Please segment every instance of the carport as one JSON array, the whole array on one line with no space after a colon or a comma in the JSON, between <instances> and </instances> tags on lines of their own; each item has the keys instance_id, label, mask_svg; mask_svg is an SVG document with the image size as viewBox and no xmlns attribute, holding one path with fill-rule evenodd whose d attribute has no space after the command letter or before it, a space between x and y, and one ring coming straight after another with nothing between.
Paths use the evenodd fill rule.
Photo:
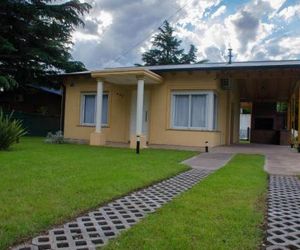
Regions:
<instances>
[{"instance_id":1,"label":"carport","mask_svg":"<svg viewBox=\"0 0 300 250\"><path fill-rule=\"evenodd\" d=\"M269 144L286 145L292 143L298 143L297 133L300 119L297 118L300 116L299 109L299 99L300 61L281 61L269 62L255 62L244 65L241 63L229 70L220 72L218 77L222 79L229 79L238 84L240 95L240 104L247 103L251 110L251 125L250 142L255 143Z\"/></svg>"}]
</instances>

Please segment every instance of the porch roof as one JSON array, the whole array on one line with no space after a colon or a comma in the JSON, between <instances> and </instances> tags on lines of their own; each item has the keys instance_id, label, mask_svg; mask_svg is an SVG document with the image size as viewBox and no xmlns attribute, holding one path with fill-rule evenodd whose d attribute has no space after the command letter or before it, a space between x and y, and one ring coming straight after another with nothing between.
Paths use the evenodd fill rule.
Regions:
<instances>
[{"instance_id":1,"label":"porch roof","mask_svg":"<svg viewBox=\"0 0 300 250\"><path fill-rule=\"evenodd\" d=\"M158 84L162 82L163 78L159 75L149 70L142 67L136 67L132 68L121 68L109 69L94 71L91 72L91 76L94 78L99 78L104 80L104 81L116 84L124 84L128 85L133 84L137 84L137 79L142 78L144 79L146 85L147 84Z\"/></svg>"}]
</instances>

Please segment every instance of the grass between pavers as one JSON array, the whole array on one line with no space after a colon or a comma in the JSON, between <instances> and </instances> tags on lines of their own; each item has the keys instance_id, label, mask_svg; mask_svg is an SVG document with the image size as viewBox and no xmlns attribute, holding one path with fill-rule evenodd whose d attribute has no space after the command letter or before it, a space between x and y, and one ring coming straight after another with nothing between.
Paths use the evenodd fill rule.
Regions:
<instances>
[{"instance_id":1,"label":"grass between pavers","mask_svg":"<svg viewBox=\"0 0 300 250\"><path fill-rule=\"evenodd\" d=\"M264 157L257 155L237 155L223 168L209 176L191 189L160 209L158 212L150 215L131 229L125 232L108 245L104 250L121 249L176 249L231 250L235 249L238 250L247 249L252 250L259 249L264 235L262 225L264 220L265 200L267 189L267 174L263 171Z\"/></svg>"},{"instance_id":2,"label":"grass between pavers","mask_svg":"<svg viewBox=\"0 0 300 250\"><path fill-rule=\"evenodd\" d=\"M141 154L137 156L133 150L101 147L93 147L86 145L63 144L59 145L45 144L42 138L22 138L21 143L16 145L9 151L0 151L0 249L6 249L8 246L48 228L55 224L59 224L87 210L95 207L116 197L170 176L189 168L179 162L193 156L195 152L168 150L156 150L152 149L142 150Z\"/></svg>"}]
</instances>

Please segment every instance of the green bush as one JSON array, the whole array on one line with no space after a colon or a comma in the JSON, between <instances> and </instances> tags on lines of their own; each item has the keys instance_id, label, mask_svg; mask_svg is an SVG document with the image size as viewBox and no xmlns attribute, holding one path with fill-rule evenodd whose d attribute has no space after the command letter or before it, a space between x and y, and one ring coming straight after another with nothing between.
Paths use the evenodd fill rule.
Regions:
<instances>
[{"instance_id":1,"label":"green bush","mask_svg":"<svg viewBox=\"0 0 300 250\"><path fill-rule=\"evenodd\" d=\"M4 114L4 113L1 109L0 112L0 150L6 150L14 143L18 142L20 137L26 134L27 132L22 126L22 121L18 120L12 118L13 112L9 115Z\"/></svg>"},{"instance_id":2,"label":"green bush","mask_svg":"<svg viewBox=\"0 0 300 250\"><path fill-rule=\"evenodd\" d=\"M61 144L65 142L64 139L64 137L62 131L57 131L57 132L53 134L54 133L49 132L47 135L45 142L48 143L57 144Z\"/></svg>"}]
</instances>

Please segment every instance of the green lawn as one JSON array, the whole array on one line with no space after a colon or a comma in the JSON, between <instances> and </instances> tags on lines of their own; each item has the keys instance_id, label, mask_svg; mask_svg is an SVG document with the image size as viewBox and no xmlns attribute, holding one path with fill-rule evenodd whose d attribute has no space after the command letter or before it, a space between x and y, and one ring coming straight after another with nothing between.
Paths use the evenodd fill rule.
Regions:
<instances>
[{"instance_id":1,"label":"green lawn","mask_svg":"<svg viewBox=\"0 0 300 250\"><path fill-rule=\"evenodd\" d=\"M95 207L116 197L151 183L170 176L188 168L178 162L194 155L194 152L163 150L144 150L138 157L133 150L67 144L59 145L45 144L41 138L23 138L20 144L16 145L10 151L0 152L0 249L5 249L10 245L20 241L50 227L52 225L61 223L82 212Z\"/></svg>"},{"instance_id":2,"label":"green lawn","mask_svg":"<svg viewBox=\"0 0 300 250\"><path fill-rule=\"evenodd\" d=\"M106 249L187 249L220 250L224 249L231 250L242 250L247 249L251 250L260 249L259 247L263 238L263 231L261 227L264 219L264 210L265 198L267 187L267 175L263 170L264 157L257 155L238 155L225 167L221 169L198 184L190 190L145 219L130 230L125 232L118 238L109 244Z\"/></svg>"}]
</instances>

